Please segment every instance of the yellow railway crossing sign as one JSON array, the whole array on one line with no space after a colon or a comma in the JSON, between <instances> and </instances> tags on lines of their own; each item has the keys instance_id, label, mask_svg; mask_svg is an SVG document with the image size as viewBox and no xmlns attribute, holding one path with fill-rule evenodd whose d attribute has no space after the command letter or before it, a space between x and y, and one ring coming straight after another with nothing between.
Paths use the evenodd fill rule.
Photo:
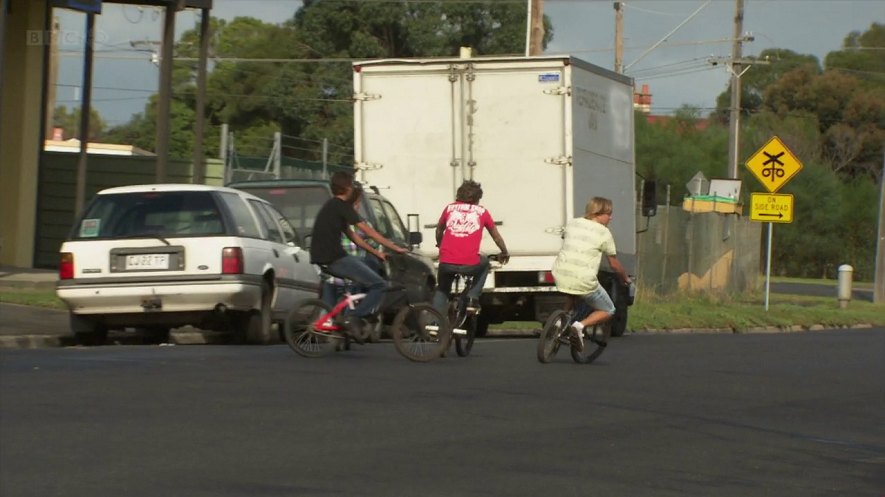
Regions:
<instances>
[{"instance_id":1,"label":"yellow railway crossing sign","mask_svg":"<svg viewBox=\"0 0 885 497\"><path fill-rule=\"evenodd\" d=\"M757 193L753 192L751 197L750 220L755 221L774 223L792 223L793 217L793 194Z\"/></svg>"},{"instance_id":2,"label":"yellow railway crossing sign","mask_svg":"<svg viewBox=\"0 0 885 497\"><path fill-rule=\"evenodd\" d=\"M775 193L802 169L802 164L777 136L773 136L766 144L750 157L746 163L747 167L769 192Z\"/></svg>"}]
</instances>

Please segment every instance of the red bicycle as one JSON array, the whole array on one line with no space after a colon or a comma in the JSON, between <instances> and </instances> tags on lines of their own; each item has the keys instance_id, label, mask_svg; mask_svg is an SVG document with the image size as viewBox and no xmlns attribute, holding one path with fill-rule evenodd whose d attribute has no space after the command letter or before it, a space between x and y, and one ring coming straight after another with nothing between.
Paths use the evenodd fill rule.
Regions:
<instances>
[{"instance_id":1,"label":"red bicycle","mask_svg":"<svg viewBox=\"0 0 885 497\"><path fill-rule=\"evenodd\" d=\"M332 308L320 299L308 299L296 304L287 317L284 327L284 336L287 343L296 353L304 357L313 358L323 357L332 353L351 338L364 341L368 338L369 330L368 326L361 326L361 336L353 336L345 321L346 310L353 310L356 305L367 294L346 292L343 298ZM397 312L391 325L391 334L396 348L404 357L417 362L427 362L442 356L448 350L452 337L452 331L447 318L427 303L408 303ZM383 308L376 311L375 316L380 320L383 313ZM391 287L387 291L403 291L404 288Z\"/></svg>"}]
</instances>

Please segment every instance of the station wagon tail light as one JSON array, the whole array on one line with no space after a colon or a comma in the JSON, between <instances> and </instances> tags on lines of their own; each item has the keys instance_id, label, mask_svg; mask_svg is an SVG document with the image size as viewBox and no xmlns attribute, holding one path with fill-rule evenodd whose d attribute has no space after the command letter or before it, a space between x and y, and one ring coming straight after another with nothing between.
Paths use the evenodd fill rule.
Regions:
<instances>
[{"instance_id":1,"label":"station wagon tail light","mask_svg":"<svg viewBox=\"0 0 885 497\"><path fill-rule=\"evenodd\" d=\"M222 274L242 274L244 270L244 263L243 252L240 247L225 247L222 252Z\"/></svg>"},{"instance_id":2,"label":"station wagon tail light","mask_svg":"<svg viewBox=\"0 0 885 497\"><path fill-rule=\"evenodd\" d=\"M74 279L74 257L72 253L66 252L60 253L59 275L59 279L61 280Z\"/></svg>"},{"instance_id":3,"label":"station wagon tail light","mask_svg":"<svg viewBox=\"0 0 885 497\"><path fill-rule=\"evenodd\" d=\"M551 271L538 271L538 283L541 284L545 283L550 284L554 284L555 282Z\"/></svg>"}]
</instances>

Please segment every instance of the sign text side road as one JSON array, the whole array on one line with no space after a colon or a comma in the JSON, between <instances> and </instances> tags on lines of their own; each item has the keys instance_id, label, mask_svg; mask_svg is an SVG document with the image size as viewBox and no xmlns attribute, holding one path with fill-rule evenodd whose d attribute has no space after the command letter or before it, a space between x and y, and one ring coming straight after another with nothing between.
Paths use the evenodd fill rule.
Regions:
<instances>
[{"instance_id":1,"label":"sign text side road","mask_svg":"<svg viewBox=\"0 0 885 497\"><path fill-rule=\"evenodd\" d=\"M751 221L756 221L774 223L792 223L793 217L793 194L787 194L761 193L753 192L751 196L750 217Z\"/></svg>"}]
</instances>

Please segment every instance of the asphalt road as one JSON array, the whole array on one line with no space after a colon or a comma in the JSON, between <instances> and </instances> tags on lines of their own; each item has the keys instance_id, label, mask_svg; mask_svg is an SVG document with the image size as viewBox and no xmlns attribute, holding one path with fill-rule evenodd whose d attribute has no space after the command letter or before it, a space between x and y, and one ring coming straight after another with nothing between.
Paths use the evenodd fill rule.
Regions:
<instances>
[{"instance_id":1,"label":"asphalt road","mask_svg":"<svg viewBox=\"0 0 885 497\"><path fill-rule=\"evenodd\" d=\"M579 367L563 350L551 365L535 361L535 339L482 340L468 359L452 357L429 364L412 364L399 356L388 342L318 360L299 358L285 346L98 347L0 351L0 495L5 496L314 496L585 496L882 496L885 484L885 329L780 334L634 335L616 340L595 364Z\"/></svg>"}]
</instances>

